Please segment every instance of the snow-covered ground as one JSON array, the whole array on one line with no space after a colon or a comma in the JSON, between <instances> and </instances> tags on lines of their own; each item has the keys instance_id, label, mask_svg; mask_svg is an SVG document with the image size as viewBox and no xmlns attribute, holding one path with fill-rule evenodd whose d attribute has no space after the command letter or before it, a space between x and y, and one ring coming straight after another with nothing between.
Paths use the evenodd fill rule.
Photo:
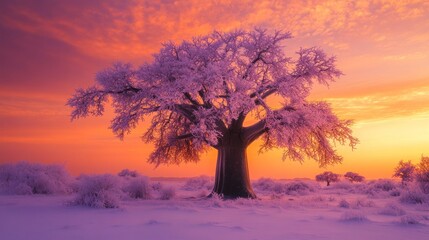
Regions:
<instances>
[{"instance_id":1,"label":"snow-covered ground","mask_svg":"<svg viewBox=\"0 0 429 240\"><path fill-rule=\"evenodd\" d=\"M152 179L152 183L160 182L162 186L172 187L177 193L171 200L160 200L155 193L149 200L121 199L119 208L93 208L71 204L76 198L76 193L47 195L0 195L0 240L34 239L46 240L53 239L171 239L319 239L384 239L388 240L401 239L429 239L429 206L426 199L424 203L416 203L412 196L409 201L405 198L407 191L397 183L393 189L388 187L388 183L382 181L371 183L353 184L342 182L327 187L313 181L284 181L260 180L253 183L259 200L247 200L243 199L223 201L218 198L204 198L200 197L209 192L210 182L202 181L190 182L186 180Z\"/></svg>"}]
</instances>

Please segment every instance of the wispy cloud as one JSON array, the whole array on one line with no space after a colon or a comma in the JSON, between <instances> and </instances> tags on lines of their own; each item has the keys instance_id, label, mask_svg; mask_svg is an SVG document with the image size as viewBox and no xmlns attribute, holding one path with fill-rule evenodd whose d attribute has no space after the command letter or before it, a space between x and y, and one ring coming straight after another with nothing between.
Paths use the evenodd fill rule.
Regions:
<instances>
[{"instance_id":1,"label":"wispy cloud","mask_svg":"<svg viewBox=\"0 0 429 240\"><path fill-rule=\"evenodd\" d=\"M48 35L73 46L85 53L93 56L113 58L128 56L132 58L146 56L158 49L161 42L171 39L176 40L186 39L197 34L204 34L215 28L223 30L227 30L239 27L248 27L259 25L285 29L289 30L298 36L314 36L335 37L338 32L347 33L358 37L373 36L375 41L385 41L384 35L373 35L374 32L383 31L399 22L429 17L429 2L424 0L404 1L389 1L383 0L361 1L336 1L332 0L322 1L213 1L135 1L127 2L107 1L40 1L39 7L32 1L24 1L20 5L9 3L2 3L2 13L0 18L3 25L31 33ZM347 44L339 42L332 47L347 48Z\"/></svg>"},{"instance_id":2,"label":"wispy cloud","mask_svg":"<svg viewBox=\"0 0 429 240\"><path fill-rule=\"evenodd\" d=\"M381 92L357 97L337 98L332 98L324 99L330 102L335 110L341 117L353 119L357 121L364 121L378 119L384 119L402 117L409 118L421 114L429 115L429 84L424 87L399 89L392 91Z\"/></svg>"},{"instance_id":3,"label":"wispy cloud","mask_svg":"<svg viewBox=\"0 0 429 240\"><path fill-rule=\"evenodd\" d=\"M0 94L0 117L36 117L59 116L68 116L69 114L68 110L65 106L65 99L61 98L57 99L50 98L49 96L28 96L8 94L6 95Z\"/></svg>"}]
</instances>

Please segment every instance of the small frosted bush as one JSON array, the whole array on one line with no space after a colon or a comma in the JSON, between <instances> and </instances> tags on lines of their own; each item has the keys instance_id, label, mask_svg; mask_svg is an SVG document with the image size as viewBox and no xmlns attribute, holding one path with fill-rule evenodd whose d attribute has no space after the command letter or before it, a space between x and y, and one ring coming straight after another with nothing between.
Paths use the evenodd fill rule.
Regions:
<instances>
[{"instance_id":1,"label":"small frosted bush","mask_svg":"<svg viewBox=\"0 0 429 240\"><path fill-rule=\"evenodd\" d=\"M356 199L353 203L352 201L351 207L357 209L363 207L374 207L375 205L373 201L369 200L367 200L359 198L360 199Z\"/></svg>"},{"instance_id":2,"label":"small frosted bush","mask_svg":"<svg viewBox=\"0 0 429 240\"><path fill-rule=\"evenodd\" d=\"M349 181L339 181L331 186L331 190L334 190L337 194L350 193L362 194L367 192L367 184L361 182L353 183Z\"/></svg>"},{"instance_id":3,"label":"small frosted bush","mask_svg":"<svg viewBox=\"0 0 429 240\"><path fill-rule=\"evenodd\" d=\"M270 192L274 194L278 194L299 195L304 195L309 193L310 192L314 192L315 190L314 186L310 185L310 184L303 181L295 181L284 183L278 182L268 178L262 178L253 183L254 188L260 191L266 192Z\"/></svg>"},{"instance_id":4,"label":"small frosted bush","mask_svg":"<svg viewBox=\"0 0 429 240\"><path fill-rule=\"evenodd\" d=\"M130 197L136 199L147 199L151 198L151 187L148 178L144 176L139 176L131 179L126 183L123 189L126 194Z\"/></svg>"},{"instance_id":5,"label":"small frosted bush","mask_svg":"<svg viewBox=\"0 0 429 240\"><path fill-rule=\"evenodd\" d=\"M183 187L184 190L192 191L204 189L209 190L213 187L213 182L210 177L206 176L198 176L200 177L196 177L188 179L185 183Z\"/></svg>"},{"instance_id":6,"label":"small frosted bush","mask_svg":"<svg viewBox=\"0 0 429 240\"><path fill-rule=\"evenodd\" d=\"M416 177L416 180L420 188L423 193L429 194L429 172L419 172Z\"/></svg>"},{"instance_id":7,"label":"small frosted bush","mask_svg":"<svg viewBox=\"0 0 429 240\"><path fill-rule=\"evenodd\" d=\"M259 179L253 183L253 187L258 190L261 191L272 191L276 182L273 180L269 178L261 178Z\"/></svg>"},{"instance_id":8,"label":"small frosted bush","mask_svg":"<svg viewBox=\"0 0 429 240\"><path fill-rule=\"evenodd\" d=\"M137 171L133 171L128 169L124 169L118 173L118 176L123 177L129 177L134 178L139 176L139 173Z\"/></svg>"},{"instance_id":9,"label":"small frosted bush","mask_svg":"<svg viewBox=\"0 0 429 240\"><path fill-rule=\"evenodd\" d=\"M368 220L366 216L361 212L355 211L350 211L342 214L341 219L342 221L351 222L363 222Z\"/></svg>"},{"instance_id":10,"label":"small frosted bush","mask_svg":"<svg viewBox=\"0 0 429 240\"><path fill-rule=\"evenodd\" d=\"M405 214L406 213L404 209L399 206L395 204L388 204L383 208L381 209L379 213L384 215L395 216L401 216Z\"/></svg>"},{"instance_id":11,"label":"small frosted bush","mask_svg":"<svg viewBox=\"0 0 429 240\"><path fill-rule=\"evenodd\" d=\"M10 194L43 194L66 193L71 190L69 186L71 179L69 175L63 166L42 164L23 162L12 164L6 164L0 165L0 191Z\"/></svg>"},{"instance_id":12,"label":"small frosted bush","mask_svg":"<svg viewBox=\"0 0 429 240\"><path fill-rule=\"evenodd\" d=\"M380 195L380 193L383 195L390 195L389 191L390 192L393 191L397 191L397 189L396 185L393 181L389 180L381 179L380 180L372 181L369 183L368 183L365 193L369 195L374 196Z\"/></svg>"},{"instance_id":13,"label":"small frosted bush","mask_svg":"<svg viewBox=\"0 0 429 240\"><path fill-rule=\"evenodd\" d=\"M120 200L122 193L120 186L120 181L117 176L109 174L102 175L81 176L79 180L78 195L73 204L87 206L97 208L116 208L120 206Z\"/></svg>"},{"instance_id":14,"label":"small frosted bush","mask_svg":"<svg viewBox=\"0 0 429 240\"><path fill-rule=\"evenodd\" d=\"M271 200L277 200L282 199L283 195L281 194L273 193L269 196Z\"/></svg>"},{"instance_id":15,"label":"small frosted bush","mask_svg":"<svg viewBox=\"0 0 429 240\"><path fill-rule=\"evenodd\" d=\"M422 217L414 215L406 215L402 217L401 216L400 222L405 225L410 225L421 224Z\"/></svg>"},{"instance_id":16,"label":"small frosted bush","mask_svg":"<svg viewBox=\"0 0 429 240\"><path fill-rule=\"evenodd\" d=\"M158 192L163 188L162 184L159 182L155 182L157 183L151 183L150 188L151 186L151 190Z\"/></svg>"},{"instance_id":17,"label":"small frosted bush","mask_svg":"<svg viewBox=\"0 0 429 240\"><path fill-rule=\"evenodd\" d=\"M314 192L314 188L310 185L302 181L292 181L294 182L286 183L284 186L284 193L288 194L289 195L302 195L307 194L311 192Z\"/></svg>"},{"instance_id":18,"label":"small frosted bush","mask_svg":"<svg viewBox=\"0 0 429 240\"><path fill-rule=\"evenodd\" d=\"M344 199L342 199L339 203L339 205L338 206L342 208L350 208L350 203Z\"/></svg>"},{"instance_id":19,"label":"small frosted bush","mask_svg":"<svg viewBox=\"0 0 429 240\"><path fill-rule=\"evenodd\" d=\"M208 202L210 207L214 207L219 208L224 206L225 202L223 198L223 195L220 195L216 193L212 193L210 196L210 200Z\"/></svg>"},{"instance_id":20,"label":"small frosted bush","mask_svg":"<svg viewBox=\"0 0 429 240\"><path fill-rule=\"evenodd\" d=\"M383 191L388 191L395 190L396 188L396 186L394 182L390 180L379 180L372 182L372 184L371 185L373 189L375 189Z\"/></svg>"},{"instance_id":21,"label":"small frosted bush","mask_svg":"<svg viewBox=\"0 0 429 240\"><path fill-rule=\"evenodd\" d=\"M169 200L175 197L176 193L176 192L175 188L171 187L165 187L167 188L162 188L160 191L160 199L163 200Z\"/></svg>"},{"instance_id":22,"label":"small frosted bush","mask_svg":"<svg viewBox=\"0 0 429 240\"><path fill-rule=\"evenodd\" d=\"M349 190L353 189L355 187L352 183L347 181L347 182L345 181L341 181L332 186L332 189L336 189Z\"/></svg>"},{"instance_id":23,"label":"small frosted bush","mask_svg":"<svg viewBox=\"0 0 429 240\"><path fill-rule=\"evenodd\" d=\"M316 195L311 197L308 199L312 202L310 203L321 203L326 201L326 198L320 195Z\"/></svg>"},{"instance_id":24,"label":"small frosted bush","mask_svg":"<svg viewBox=\"0 0 429 240\"><path fill-rule=\"evenodd\" d=\"M275 181L269 178L261 178L253 183L253 187L257 190L263 192L270 192L276 194L281 194L285 193L285 184Z\"/></svg>"},{"instance_id":25,"label":"small frosted bush","mask_svg":"<svg viewBox=\"0 0 429 240\"><path fill-rule=\"evenodd\" d=\"M398 190L394 190L390 191L389 195L393 197L397 197L401 195L401 192Z\"/></svg>"},{"instance_id":26,"label":"small frosted bush","mask_svg":"<svg viewBox=\"0 0 429 240\"><path fill-rule=\"evenodd\" d=\"M415 190L411 190L413 191L408 191L401 194L400 200L402 203L411 204L422 204L426 202L426 196L422 192Z\"/></svg>"}]
</instances>

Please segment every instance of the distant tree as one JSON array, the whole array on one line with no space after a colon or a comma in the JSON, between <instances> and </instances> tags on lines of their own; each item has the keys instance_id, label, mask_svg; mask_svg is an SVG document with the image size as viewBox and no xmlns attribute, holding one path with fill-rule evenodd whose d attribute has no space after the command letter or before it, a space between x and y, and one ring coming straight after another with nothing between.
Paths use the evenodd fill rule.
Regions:
<instances>
[{"instance_id":1,"label":"distant tree","mask_svg":"<svg viewBox=\"0 0 429 240\"><path fill-rule=\"evenodd\" d=\"M417 169L416 180L420 187L423 192L428 194L429 192L429 157L422 156L421 159L420 163L418 164Z\"/></svg>"},{"instance_id":2,"label":"distant tree","mask_svg":"<svg viewBox=\"0 0 429 240\"><path fill-rule=\"evenodd\" d=\"M177 45L171 42L165 43L152 62L144 64L138 68L133 68L130 64L118 63L96 75L96 85L85 89L78 89L68 103L73 109L71 117L75 119L92 115L98 116L103 114L109 98L116 114L109 127L121 139L146 118L151 118L150 125L143 137L146 142L155 144L155 149L147 160L155 165L188 162L199 162L199 154L212 147L218 151L217 163L213 193L226 198L254 198L255 194L250 184L246 152L247 147L258 138L263 137L261 150L268 150L276 147L285 148L283 158L302 161L307 157L315 159L321 166L341 162L342 158L333 148L334 143L347 144L353 148L359 142L352 135L350 120L339 120L325 101L306 101L314 83L319 83L327 86L342 74L335 66L335 57L329 57L319 48L300 48L295 59L285 56L283 41L291 37L290 33L278 31L271 33L265 30L257 29L250 31L214 32L206 36L197 37ZM266 100L271 96L277 96L275 103ZM244 124L249 118L254 124Z\"/></svg>"},{"instance_id":3,"label":"distant tree","mask_svg":"<svg viewBox=\"0 0 429 240\"><path fill-rule=\"evenodd\" d=\"M316 174L315 180L321 182L326 182L328 187L329 185L330 187L330 183L333 182L338 182L340 179L340 175L338 174L333 173L329 171L327 171L321 174L317 175Z\"/></svg>"},{"instance_id":4,"label":"distant tree","mask_svg":"<svg viewBox=\"0 0 429 240\"><path fill-rule=\"evenodd\" d=\"M352 172L348 172L343 176L351 182L353 183L354 182L360 182L364 181L365 177L362 176L357 173Z\"/></svg>"},{"instance_id":5,"label":"distant tree","mask_svg":"<svg viewBox=\"0 0 429 240\"><path fill-rule=\"evenodd\" d=\"M429 172L429 157L422 156L420 161L417 167L417 170L420 172Z\"/></svg>"},{"instance_id":6,"label":"distant tree","mask_svg":"<svg viewBox=\"0 0 429 240\"><path fill-rule=\"evenodd\" d=\"M402 182L403 186L404 185L408 182L409 182L413 181L415 169L417 168L410 162L412 161L405 162L402 160L401 160L396 167L395 170L393 177L396 177L401 178Z\"/></svg>"}]
</instances>

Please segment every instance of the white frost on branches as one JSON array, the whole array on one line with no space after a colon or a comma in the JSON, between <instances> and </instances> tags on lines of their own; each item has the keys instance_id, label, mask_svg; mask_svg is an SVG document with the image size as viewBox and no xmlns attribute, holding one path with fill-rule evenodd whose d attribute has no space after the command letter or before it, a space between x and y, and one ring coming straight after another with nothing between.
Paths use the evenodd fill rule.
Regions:
<instances>
[{"instance_id":1,"label":"white frost on branches","mask_svg":"<svg viewBox=\"0 0 429 240\"><path fill-rule=\"evenodd\" d=\"M282 43L291 37L289 33L280 31L271 32L261 29L255 29L251 31L214 32L206 36L197 37L179 44L167 42L154 57L153 61L136 68L129 64L117 63L96 75L96 85L87 89L78 89L67 104L73 108L72 119L94 115L103 115L105 104L110 100L116 114L109 127L121 139L148 116L152 122L143 137L148 142L154 143L155 149L148 161L158 164L165 163L179 163L183 161L198 161L199 153L209 147L221 148L223 139L231 131L240 133L247 145L263 135L264 141L262 149L280 147L285 149L284 157L301 161L306 157L314 158L322 165L340 162L341 158L332 147L333 141L354 147L357 143L350 130L351 121L338 119L326 102L310 102L306 100L315 82L327 85L342 74L335 66L335 58L327 56L320 48L303 48L298 51L295 59L285 55ZM282 108L274 108L268 103L267 98L275 95L282 101ZM244 120L250 116L257 119L256 124L249 126L243 126Z\"/></svg>"}]
</instances>

